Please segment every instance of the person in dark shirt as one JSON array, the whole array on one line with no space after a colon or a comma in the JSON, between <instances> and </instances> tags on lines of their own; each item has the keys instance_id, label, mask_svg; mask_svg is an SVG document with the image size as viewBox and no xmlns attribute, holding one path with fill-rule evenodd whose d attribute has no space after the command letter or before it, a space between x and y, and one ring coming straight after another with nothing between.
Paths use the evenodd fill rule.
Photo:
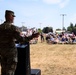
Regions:
<instances>
[{"instance_id":1,"label":"person in dark shirt","mask_svg":"<svg viewBox=\"0 0 76 75\"><path fill-rule=\"evenodd\" d=\"M44 42L44 35L41 31L40 37L41 39L41 43Z\"/></svg>"}]
</instances>

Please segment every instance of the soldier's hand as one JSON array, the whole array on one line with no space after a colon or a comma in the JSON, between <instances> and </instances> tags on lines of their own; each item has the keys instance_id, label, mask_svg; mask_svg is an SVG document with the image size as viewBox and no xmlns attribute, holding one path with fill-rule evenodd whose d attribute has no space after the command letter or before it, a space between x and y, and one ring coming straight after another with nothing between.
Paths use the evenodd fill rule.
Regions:
<instances>
[{"instance_id":1,"label":"soldier's hand","mask_svg":"<svg viewBox=\"0 0 76 75\"><path fill-rule=\"evenodd\" d=\"M31 34L33 35L27 37L26 35L25 37L25 41L29 41L33 39L34 38L38 38L39 36L39 32L35 33Z\"/></svg>"},{"instance_id":2,"label":"soldier's hand","mask_svg":"<svg viewBox=\"0 0 76 75\"><path fill-rule=\"evenodd\" d=\"M34 38L38 38L39 36L39 32L35 33L33 33L32 36Z\"/></svg>"}]
</instances>

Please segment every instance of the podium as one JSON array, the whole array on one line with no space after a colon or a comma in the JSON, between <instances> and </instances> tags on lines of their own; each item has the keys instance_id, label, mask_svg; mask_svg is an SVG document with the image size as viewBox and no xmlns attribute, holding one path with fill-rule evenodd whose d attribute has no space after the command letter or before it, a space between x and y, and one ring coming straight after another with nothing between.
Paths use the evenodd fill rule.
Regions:
<instances>
[{"instance_id":1,"label":"podium","mask_svg":"<svg viewBox=\"0 0 76 75\"><path fill-rule=\"evenodd\" d=\"M18 60L17 67L15 73L15 75L31 75L30 62L30 47L29 49L30 45L29 47L29 42L28 42L24 44L16 44L17 49L18 53Z\"/></svg>"},{"instance_id":2,"label":"podium","mask_svg":"<svg viewBox=\"0 0 76 75\"><path fill-rule=\"evenodd\" d=\"M30 62L30 46L29 42L24 43L26 44L16 44L18 55L17 59L18 58L17 66L15 72L15 74L13 75L41 75L41 70L39 69L31 69Z\"/></svg>"}]
</instances>

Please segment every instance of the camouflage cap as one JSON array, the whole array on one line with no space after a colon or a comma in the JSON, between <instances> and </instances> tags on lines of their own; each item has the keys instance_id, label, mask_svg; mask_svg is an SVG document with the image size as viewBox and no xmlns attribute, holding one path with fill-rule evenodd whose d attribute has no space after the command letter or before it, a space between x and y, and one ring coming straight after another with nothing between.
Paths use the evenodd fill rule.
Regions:
<instances>
[{"instance_id":1,"label":"camouflage cap","mask_svg":"<svg viewBox=\"0 0 76 75\"><path fill-rule=\"evenodd\" d=\"M10 10L6 10L5 13L6 16L10 14L11 15L14 17L15 17L14 12Z\"/></svg>"}]
</instances>

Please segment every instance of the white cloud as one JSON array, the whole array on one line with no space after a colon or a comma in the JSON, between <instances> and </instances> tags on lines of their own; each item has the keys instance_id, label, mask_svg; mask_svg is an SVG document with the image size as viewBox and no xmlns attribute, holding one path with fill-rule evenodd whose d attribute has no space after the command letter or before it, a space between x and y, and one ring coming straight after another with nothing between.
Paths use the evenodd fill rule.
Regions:
<instances>
[{"instance_id":1,"label":"white cloud","mask_svg":"<svg viewBox=\"0 0 76 75\"><path fill-rule=\"evenodd\" d=\"M64 8L69 2L71 0L63 0L65 1L62 0L59 4L60 8Z\"/></svg>"},{"instance_id":2,"label":"white cloud","mask_svg":"<svg viewBox=\"0 0 76 75\"><path fill-rule=\"evenodd\" d=\"M64 8L69 2L71 0L44 0L42 1L48 4L56 4L60 6L60 8Z\"/></svg>"},{"instance_id":3,"label":"white cloud","mask_svg":"<svg viewBox=\"0 0 76 75\"><path fill-rule=\"evenodd\" d=\"M61 2L61 0L43 0L43 2L50 4L56 4Z\"/></svg>"}]
</instances>

